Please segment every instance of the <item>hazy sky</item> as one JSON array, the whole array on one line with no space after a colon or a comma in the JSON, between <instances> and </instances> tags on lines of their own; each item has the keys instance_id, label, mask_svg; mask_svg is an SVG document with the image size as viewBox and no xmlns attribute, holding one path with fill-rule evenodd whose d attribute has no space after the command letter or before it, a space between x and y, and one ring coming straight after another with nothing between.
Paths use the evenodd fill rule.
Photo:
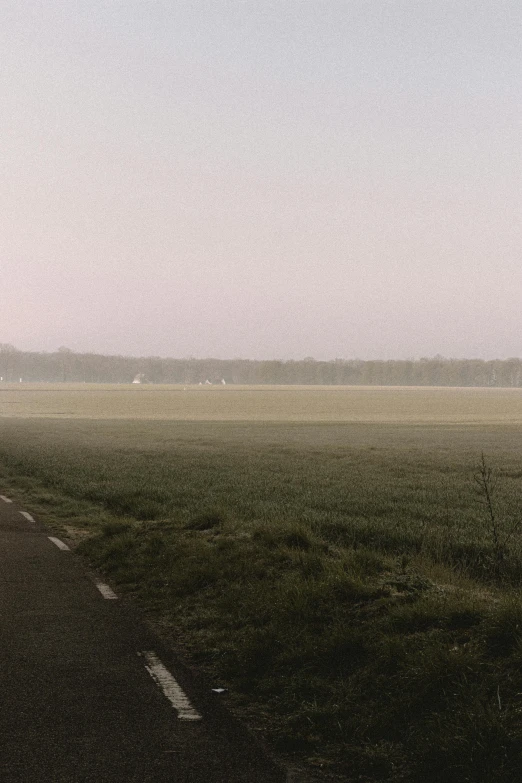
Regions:
<instances>
[{"instance_id":1,"label":"hazy sky","mask_svg":"<svg viewBox=\"0 0 522 783\"><path fill-rule=\"evenodd\" d=\"M0 7L0 340L24 349L53 350L63 344L77 351L230 358L403 358L435 355L496 358L522 355L522 4L517 0L2 0Z\"/></svg>"}]
</instances>

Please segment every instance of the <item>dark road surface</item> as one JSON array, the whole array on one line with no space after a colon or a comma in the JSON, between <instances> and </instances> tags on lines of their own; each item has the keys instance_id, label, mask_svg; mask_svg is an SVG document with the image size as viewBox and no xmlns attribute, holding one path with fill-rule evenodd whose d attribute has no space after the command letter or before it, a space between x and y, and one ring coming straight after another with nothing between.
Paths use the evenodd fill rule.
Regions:
<instances>
[{"instance_id":1,"label":"dark road surface","mask_svg":"<svg viewBox=\"0 0 522 783\"><path fill-rule=\"evenodd\" d=\"M1 558L0 585L0 698L0 782L5 783L167 783L282 783L286 776L267 760L257 745L227 713L207 687L194 686L185 671L140 620L136 612L120 600L105 600L73 552L58 549L42 525L24 517L15 505L0 499L0 536ZM144 652L153 652L173 676L190 701L190 707L201 715L201 720L183 720L146 667ZM169 679L164 686L182 699Z\"/></svg>"}]
</instances>

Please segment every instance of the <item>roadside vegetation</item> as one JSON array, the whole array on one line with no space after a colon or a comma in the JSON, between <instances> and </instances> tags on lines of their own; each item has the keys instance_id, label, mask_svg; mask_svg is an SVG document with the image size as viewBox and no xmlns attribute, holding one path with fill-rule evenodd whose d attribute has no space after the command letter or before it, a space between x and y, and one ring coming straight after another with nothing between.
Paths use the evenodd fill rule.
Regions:
<instances>
[{"instance_id":1,"label":"roadside vegetation","mask_svg":"<svg viewBox=\"0 0 522 783\"><path fill-rule=\"evenodd\" d=\"M522 763L522 609L519 590L522 574L522 545L519 526L522 485L521 433L518 427L484 425L475 427L366 424L280 424L236 422L171 422L2 419L0 423L0 485L78 544L78 549L118 587L134 597L192 664L227 691L225 698L283 754L345 781L403 783L516 783Z\"/></svg>"}]
</instances>

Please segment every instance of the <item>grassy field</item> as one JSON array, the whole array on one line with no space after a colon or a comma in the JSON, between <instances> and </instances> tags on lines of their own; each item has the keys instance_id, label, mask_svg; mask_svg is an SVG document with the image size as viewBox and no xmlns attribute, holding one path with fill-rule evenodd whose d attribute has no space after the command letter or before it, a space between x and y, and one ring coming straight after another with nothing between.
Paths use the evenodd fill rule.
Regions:
<instances>
[{"instance_id":1,"label":"grassy field","mask_svg":"<svg viewBox=\"0 0 522 783\"><path fill-rule=\"evenodd\" d=\"M433 388L419 387L355 387L207 386L119 385L69 384L5 384L0 384L0 417L52 417L102 419L129 419L197 421L362 422L455 423L481 424L492 423L522 424L522 389Z\"/></svg>"},{"instance_id":2,"label":"grassy field","mask_svg":"<svg viewBox=\"0 0 522 783\"><path fill-rule=\"evenodd\" d=\"M522 763L522 612L519 589L522 572L522 543L518 528L522 480L522 432L518 391L463 389L197 389L19 387L0 390L0 487L25 501L26 506L79 542L79 549L121 589L133 595L192 664L229 689L228 700L283 754L303 760L325 780L328 773L347 781L516 783ZM492 520L474 478L483 452L498 477Z\"/></svg>"}]
</instances>

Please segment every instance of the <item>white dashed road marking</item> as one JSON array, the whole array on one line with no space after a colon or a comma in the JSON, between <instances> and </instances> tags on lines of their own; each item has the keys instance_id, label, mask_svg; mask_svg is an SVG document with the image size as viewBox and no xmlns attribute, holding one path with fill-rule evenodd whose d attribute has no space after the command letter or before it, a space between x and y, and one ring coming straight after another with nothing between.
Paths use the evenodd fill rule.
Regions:
<instances>
[{"instance_id":1,"label":"white dashed road marking","mask_svg":"<svg viewBox=\"0 0 522 783\"><path fill-rule=\"evenodd\" d=\"M95 585L104 598L110 600L118 599L118 597L112 589L108 585L104 583L99 581L95 581Z\"/></svg>"},{"instance_id":2,"label":"white dashed road marking","mask_svg":"<svg viewBox=\"0 0 522 783\"><path fill-rule=\"evenodd\" d=\"M27 512L23 511L18 512L28 521L32 523L35 523L35 521L31 514Z\"/></svg>"},{"instance_id":3,"label":"white dashed road marking","mask_svg":"<svg viewBox=\"0 0 522 783\"><path fill-rule=\"evenodd\" d=\"M13 503L13 501L5 496L4 495L0 495L0 500L1 500L6 503Z\"/></svg>"},{"instance_id":4,"label":"white dashed road marking","mask_svg":"<svg viewBox=\"0 0 522 783\"><path fill-rule=\"evenodd\" d=\"M48 536L49 540L53 543L60 549L64 551L70 551L70 550L69 546L57 538Z\"/></svg>"},{"instance_id":5,"label":"white dashed road marking","mask_svg":"<svg viewBox=\"0 0 522 783\"><path fill-rule=\"evenodd\" d=\"M146 651L138 654L145 658L146 662L145 667L153 679L161 689L176 711L180 720L193 721L201 720L202 716L193 708L188 698L177 682L165 667L154 652L150 651Z\"/></svg>"}]
</instances>

